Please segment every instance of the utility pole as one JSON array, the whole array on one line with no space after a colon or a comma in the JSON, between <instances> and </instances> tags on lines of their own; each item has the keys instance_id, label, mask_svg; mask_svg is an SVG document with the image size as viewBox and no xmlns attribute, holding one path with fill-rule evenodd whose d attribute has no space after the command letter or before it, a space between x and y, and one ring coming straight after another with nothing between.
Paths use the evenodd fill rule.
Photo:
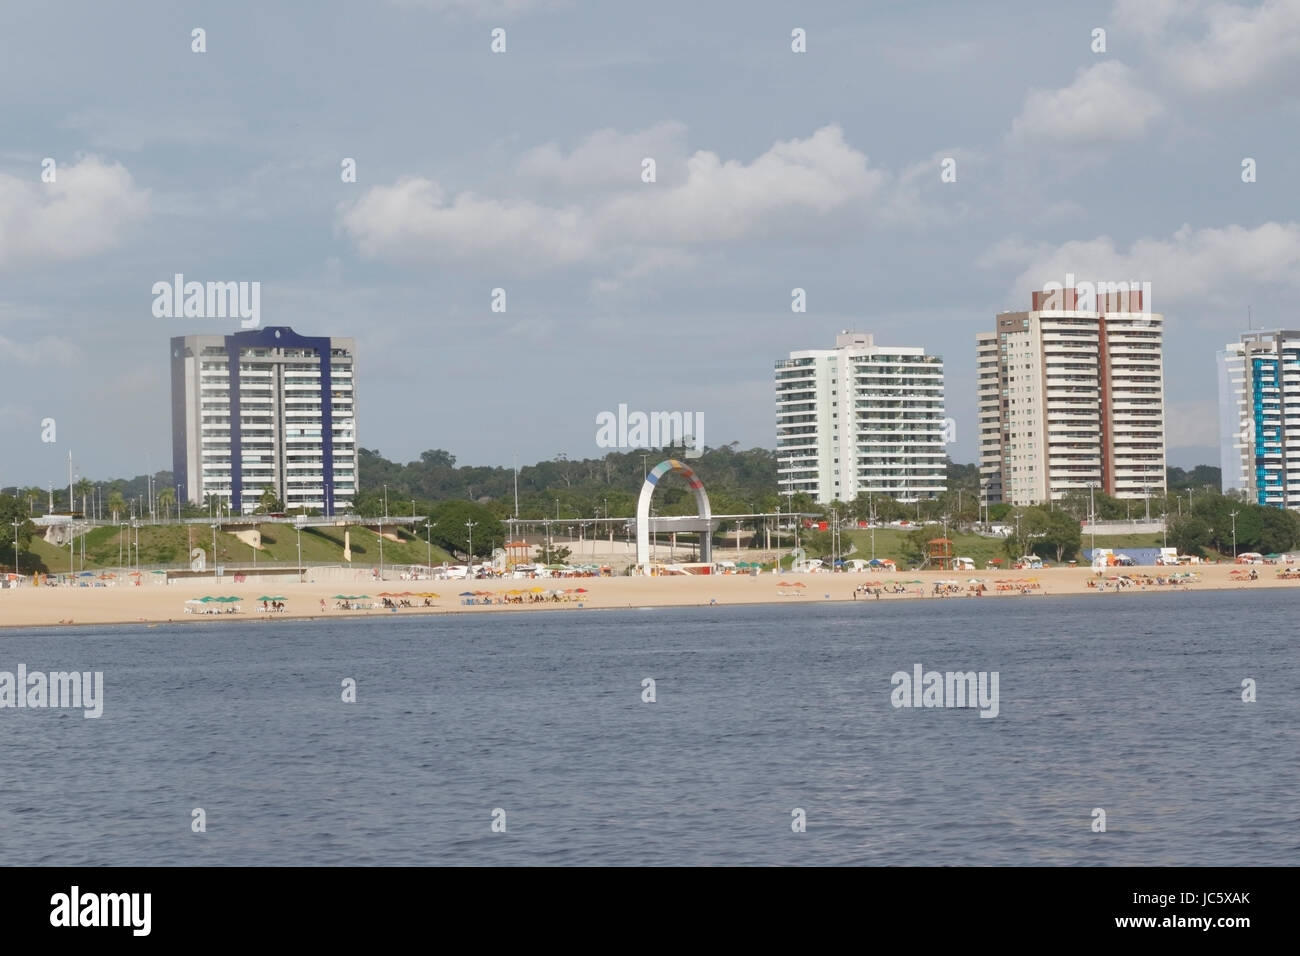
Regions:
<instances>
[{"instance_id":1,"label":"utility pole","mask_svg":"<svg viewBox=\"0 0 1300 956\"><path fill-rule=\"evenodd\" d=\"M1095 539L1095 526L1096 520L1095 509L1094 490L1096 486L1096 482L1089 482L1090 507L1089 511L1090 515L1089 520L1092 547L1091 549L1094 553L1094 559L1096 550Z\"/></svg>"}]
</instances>

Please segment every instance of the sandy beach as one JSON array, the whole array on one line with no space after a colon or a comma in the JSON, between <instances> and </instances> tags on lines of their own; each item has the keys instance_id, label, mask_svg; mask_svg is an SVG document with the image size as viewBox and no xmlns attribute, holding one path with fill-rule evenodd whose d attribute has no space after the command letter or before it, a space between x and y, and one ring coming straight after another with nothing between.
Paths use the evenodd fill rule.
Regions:
<instances>
[{"instance_id":1,"label":"sandy beach","mask_svg":"<svg viewBox=\"0 0 1300 956\"><path fill-rule=\"evenodd\" d=\"M827 601L974 600L996 596L1025 600L1044 596L1093 595L1100 599L1146 593L1300 587L1300 578L1279 580L1277 566L1256 566L1258 580L1248 580L1249 567L1212 564L1192 569L1200 578L1187 584L1114 587L1118 572L1135 579L1165 577L1173 569L1151 568L1112 569L1101 579L1089 568L1058 568L1026 572L901 572L890 575L844 574L785 574L551 579L547 580L395 581L230 584L228 579L112 587L30 587L0 590L0 627L20 627L124 623L197 622L299 618L365 617L455 613L532 612L549 610L759 604L802 604ZM379 604L381 592L438 592L426 608L423 598L405 597L414 606L393 611L386 608L337 610L337 594L366 595ZM241 597L239 613L185 613L187 600L207 595L228 595ZM496 603L508 591L573 589L586 588L586 593L570 593L565 600L535 600L525 594L525 603ZM257 596L285 596L284 612L264 612ZM486 592L491 603L464 604L462 591ZM957 582L954 591L944 598L933 593L937 581ZM973 596L970 578L980 579L987 590L979 599ZM861 586L884 589L879 597L854 591ZM1108 585L1103 591L1094 586L1100 579Z\"/></svg>"}]
</instances>

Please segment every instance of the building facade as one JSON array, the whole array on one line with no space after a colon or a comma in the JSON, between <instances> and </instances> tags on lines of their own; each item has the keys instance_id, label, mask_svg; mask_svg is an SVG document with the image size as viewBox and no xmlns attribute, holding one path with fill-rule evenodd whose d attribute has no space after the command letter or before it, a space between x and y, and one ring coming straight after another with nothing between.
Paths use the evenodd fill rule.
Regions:
<instances>
[{"instance_id":1,"label":"building facade","mask_svg":"<svg viewBox=\"0 0 1300 956\"><path fill-rule=\"evenodd\" d=\"M1144 311L1143 292L1136 289L1081 297L1074 288L1033 293L1031 311L998 314L995 331L977 334L977 382L982 502L1033 505L1094 488L1118 498L1135 499L1163 495L1166 485L1163 379L1163 316Z\"/></svg>"},{"instance_id":2,"label":"building facade","mask_svg":"<svg viewBox=\"0 0 1300 956\"><path fill-rule=\"evenodd\" d=\"M778 483L781 494L809 493L820 503L854 500L861 493L880 494L906 501L936 497L946 489L946 427L942 360L918 347L878 347L869 333L841 332L833 349L795 351L775 365Z\"/></svg>"},{"instance_id":3,"label":"building facade","mask_svg":"<svg viewBox=\"0 0 1300 956\"><path fill-rule=\"evenodd\" d=\"M1293 508L1300 507L1300 331L1267 331L1247 333L1218 353L1220 432L1220 449L1223 492L1243 491L1249 500L1262 505Z\"/></svg>"},{"instance_id":4,"label":"building facade","mask_svg":"<svg viewBox=\"0 0 1300 956\"><path fill-rule=\"evenodd\" d=\"M303 336L286 327L269 327L226 335L194 335L171 338L173 471L178 500L198 505L214 494L232 513L250 514L258 509L264 490L271 489L287 510L302 508L330 515L350 511L357 491L358 471L355 406L355 347L353 339Z\"/></svg>"}]
</instances>

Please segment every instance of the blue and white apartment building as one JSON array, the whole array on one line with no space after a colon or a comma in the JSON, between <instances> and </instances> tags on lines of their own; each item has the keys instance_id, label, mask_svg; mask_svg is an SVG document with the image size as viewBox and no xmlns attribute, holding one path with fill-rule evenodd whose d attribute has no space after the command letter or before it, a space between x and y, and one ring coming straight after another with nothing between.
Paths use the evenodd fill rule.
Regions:
<instances>
[{"instance_id":1,"label":"blue and white apartment building","mask_svg":"<svg viewBox=\"0 0 1300 956\"><path fill-rule=\"evenodd\" d=\"M1223 491L1242 490L1251 502L1279 507L1300 508L1300 331L1251 331L1218 353L1221 469Z\"/></svg>"},{"instance_id":2,"label":"blue and white apartment building","mask_svg":"<svg viewBox=\"0 0 1300 956\"><path fill-rule=\"evenodd\" d=\"M355 405L355 346L353 338L303 336L286 327L267 327L225 335L190 335L171 338L171 372L173 471L178 499L199 505L212 493L234 514L252 514L266 489L272 489L288 510L303 508L329 515L349 512L357 491L358 469Z\"/></svg>"}]
</instances>

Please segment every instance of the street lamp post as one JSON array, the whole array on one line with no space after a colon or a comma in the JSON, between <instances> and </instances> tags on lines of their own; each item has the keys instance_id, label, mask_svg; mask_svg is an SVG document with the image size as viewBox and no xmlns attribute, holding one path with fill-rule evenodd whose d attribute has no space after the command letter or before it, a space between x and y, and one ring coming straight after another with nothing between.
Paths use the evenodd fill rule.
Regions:
<instances>
[{"instance_id":1,"label":"street lamp post","mask_svg":"<svg viewBox=\"0 0 1300 956\"><path fill-rule=\"evenodd\" d=\"M19 574L18 557L18 538L19 530L22 522L18 520L13 521L14 533L14 570L15 574Z\"/></svg>"},{"instance_id":2,"label":"street lamp post","mask_svg":"<svg viewBox=\"0 0 1300 956\"><path fill-rule=\"evenodd\" d=\"M431 568L431 524L427 519L425 523L426 531L426 540L427 550L426 563Z\"/></svg>"},{"instance_id":3,"label":"street lamp post","mask_svg":"<svg viewBox=\"0 0 1300 956\"><path fill-rule=\"evenodd\" d=\"M1234 561L1237 556L1237 544L1235 526L1235 519L1239 513L1238 511L1231 511L1230 514L1232 521L1233 551Z\"/></svg>"},{"instance_id":4,"label":"street lamp post","mask_svg":"<svg viewBox=\"0 0 1300 956\"><path fill-rule=\"evenodd\" d=\"M472 537L472 528L478 523L471 520L467 520L466 525L468 532L468 556L470 571L472 573L473 560Z\"/></svg>"},{"instance_id":5,"label":"street lamp post","mask_svg":"<svg viewBox=\"0 0 1300 956\"><path fill-rule=\"evenodd\" d=\"M1096 548L1095 541L1095 525L1096 521L1095 508L1094 490L1096 486L1096 482L1089 482L1089 489L1090 506L1089 513L1089 522L1092 548L1094 561Z\"/></svg>"},{"instance_id":6,"label":"street lamp post","mask_svg":"<svg viewBox=\"0 0 1300 956\"><path fill-rule=\"evenodd\" d=\"M299 583L301 583L303 574L301 548L301 533L304 521L304 515L300 514L295 518L295 528L297 536L297 544L298 566Z\"/></svg>"},{"instance_id":7,"label":"street lamp post","mask_svg":"<svg viewBox=\"0 0 1300 956\"><path fill-rule=\"evenodd\" d=\"M383 531L383 519L380 519L379 532L378 538L379 542L379 580L383 581L384 570L383 547L384 538ZM387 517L386 496L385 490L385 518Z\"/></svg>"}]
</instances>

